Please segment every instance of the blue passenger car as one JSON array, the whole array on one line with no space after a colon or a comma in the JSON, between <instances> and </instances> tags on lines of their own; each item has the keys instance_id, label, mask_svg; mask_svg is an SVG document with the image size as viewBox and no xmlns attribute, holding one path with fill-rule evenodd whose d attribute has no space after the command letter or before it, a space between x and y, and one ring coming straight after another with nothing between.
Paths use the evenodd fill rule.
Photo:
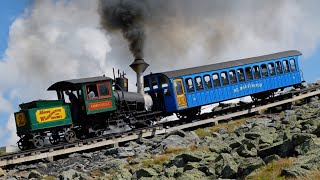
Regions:
<instances>
[{"instance_id":1,"label":"blue passenger car","mask_svg":"<svg viewBox=\"0 0 320 180\"><path fill-rule=\"evenodd\" d=\"M296 86L302 84L302 75L299 69L298 60L299 56L302 55L299 51L293 50L262 56L237 60L197 67L178 70L152 74L144 76L145 88L145 93L149 94L152 98L154 103L154 108L169 113L180 112L189 112L198 113L201 106L219 102L250 95L255 99L262 99L271 95L279 89L283 90L286 87Z\"/></svg>"}]
</instances>

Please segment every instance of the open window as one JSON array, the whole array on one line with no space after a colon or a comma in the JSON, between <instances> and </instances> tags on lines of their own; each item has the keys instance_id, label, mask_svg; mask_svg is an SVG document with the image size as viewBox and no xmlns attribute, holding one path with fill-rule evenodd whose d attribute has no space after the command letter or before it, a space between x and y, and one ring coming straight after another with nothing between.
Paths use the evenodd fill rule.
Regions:
<instances>
[{"instance_id":1,"label":"open window","mask_svg":"<svg viewBox=\"0 0 320 180\"><path fill-rule=\"evenodd\" d=\"M195 83L196 87L196 90L199 91L204 89L203 86L202 82L202 78L200 76L196 76L198 77L195 77L195 81L196 85Z\"/></svg>"},{"instance_id":2,"label":"open window","mask_svg":"<svg viewBox=\"0 0 320 180\"><path fill-rule=\"evenodd\" d=\"M239 82L244 82L245 81L244 70L241 68L237 70L237 73Z\"/></svg>"},{"instance_id":3,"label":"open window","mask_svg":"<svg viewBox=\"0 0 320 180\"><path fill-rule=\"evenodd\" d=\"M160 86L161 87L163 88L168 87L168 78L162 75L163 76L158 76L159 80Z\"/></svg>"},{"instance_id":4,"label":"open window","mask_svg":"<svg viewBox=\"0 0 320 180\"><path fill-rule=\"evenodd\" d=\"M296 64L294 59L290 59L290 66L291 72L297 71L296 70Z\"/></svg>"},{"instance_id":5,"label":"open window","mask_svg":"<svg viewBox=\"0 0 320 180\"><path fill-rule=\"evenodd\" d=\"M230 69L229 74L230 80L232 85L233 84L237 83L237 78L236 77L235 70L231 70Z\"/></svg>"},{"instance_id":6,"label":"open window","mask_svg":"<svg viewBox=\"0 0 320 180\"><path fill-rule=\"evenodd\" d=\"M206 89L211 89L212 88L212 84L211 79L209 75L206 75L202 78L204 78L204 82Z\"/></svg>"},{"instance_id":7,"label":"open window","mask_svg":"<svg viewBox=\"0 0 320 180\"><path fill-rule=\"evenodd\" d=\"M276 68L277 74L283 74L282 65L280 61L277 61L276 64Z\"/></svg>"},{"instance_id":8,"label":"open window","mask_svg":"<svg viewBox=\"0 0 320 180\"><path fill-rule=\"evenodd\" d=\"M158 85L156 76L153 76L151 77L152 89L156 90L154 89L158 89Z\"/></svg>"},{"instance_id":9,"label":"open window","mask_svg":"<svg viewBox=\"0 0 320 180\"><path fill-rule=\"evenodd\" d=\"M247 81L248 80L252 80L253 78L252 68L251 67L247 67L245 68L246 76Z\"/></svg>"},{"instance_id":10,"label":"open window","mask_svg":"<svg viewBox=\"0 0 320 180\"><path fill-rule=\"evenodd\" d=\"M144 91L150 91L150 87L149 80L148 78L144 78Z\"/></svg>"},{"instance_id":11,"label":"open window","mask_svg":"<svg viewBox=\"0 0 320 180\"><path fill-rule=\"evenodd\" d=\"M261 65L262 76L263 78L268 77L268 75L267 66L264 64Z\"/></svg>"},{"instance_id":12,"label":"open window","mask_svg":"<svg viewBox=\"0 0 320 180\"><path fill-rule=\"evenodd\" d=\"M261 77L260 73L260 69L259 66L254 66L253 68L253 72L255 79L260 79Z\"/></svg>"},{"instance_id":13,"label":"open window","mask_svg":"<svg viewBox=\"0 0 320 180\"><path fill-rule=\"evenodd\" d=\"M276 74L275 67L273 63L269 63L268 66L269 72L271 76L277 75Z\"/></svg>"},{"instance_id":14,"label":"open window","mask_svg":"<svg viewBox=\"0 0 320 180\"><path fill-rule=\"evenodd\" d=\"M216 73L212 75L214 86L215 87L221 87L220 79L218 74Z\"/></svg>"},{"instance_id":15,"label":"open window","mask_svg":"<svg viewBox=\"0 0 320 180\"><path fill-rule=\"evenodd\" d=\"M188 94L190 92L194 92L195 90L194 89L193 80L191 78L187 78L185 81L185 82L187 86L187 89L186 87Z\"/></svg>"},{"instance_id":16,"label":"open window","mask_svg":"<svg viewBox=\"0 0 320 180\"><path fill-rule=\"evenodd\" d=\"M229 85L229 80L227 74L227 72L222 72L221 74L222 84L223 86L228 85Z\"/></svg>"},{"instance_id":17,"label":"open window","mask_svg":"<svg viewBox=\"0 0 320 180\"><path fill-rule=\"evenodd\" d=\"M289 67L288 60L285 60L283 61L284 73L286 73L290 72Z\"/></svg>"}]
</instances>

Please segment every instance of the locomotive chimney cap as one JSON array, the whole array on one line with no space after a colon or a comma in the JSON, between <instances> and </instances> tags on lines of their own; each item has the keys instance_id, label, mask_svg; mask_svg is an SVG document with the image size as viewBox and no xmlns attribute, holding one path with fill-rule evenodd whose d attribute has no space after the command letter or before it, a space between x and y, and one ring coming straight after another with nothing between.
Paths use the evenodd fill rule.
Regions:
<instances>
[{"instance_id":1,"label":"locomotive chimney cap","mask_svg":"<svg viewBox=\"0 0 320 180\"><path fill-rule=\"evenodd\" d=\"M144 61L144 59L135 59L134 62L129 66L136 72L142 72L142 73L146 70L149 65L149 64Z\"/></svg>"}]
</instances>

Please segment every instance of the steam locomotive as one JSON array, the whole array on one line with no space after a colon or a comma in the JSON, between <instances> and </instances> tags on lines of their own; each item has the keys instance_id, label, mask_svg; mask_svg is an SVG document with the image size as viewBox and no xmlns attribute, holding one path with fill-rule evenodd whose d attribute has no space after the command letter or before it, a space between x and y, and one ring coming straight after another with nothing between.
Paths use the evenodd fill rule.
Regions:
<instances>
[{"instance_id":1,"label":"steam locomotive","mask_svg":"<svg viewBox=\"0 0 320 180\"><path fill-rule=\"evenodd\" d=\"M39 148L44 147L46 137L51 144L57 144L62 140L72 142L79 138L86 138L94 136L101 136L114 130L128 127L132 129L151 125L162 117L175 113L179 119L189 119L200 114L201 106L246 96L251 96L253 100L257 100L272 97L274 93L287 87L298 87L303 82L302 73L299 69L298 58L302 55L299 51L291 50L267 55L190 68L159 73L152 73L143 77L142 74L149 65L142 59L136 59L130 66L137 74L137 81L138 93L128 92L128 79L122 75L114 79L103 76L69 80L57 82L49 87L48 91L56 91L58 100L38 100L20 104L21 111L15 113L15 118L17 130L17 134L20 138L18 145L19 149ZM65 101L68 96L71 103Z\"/></svg>"}]
</instances>

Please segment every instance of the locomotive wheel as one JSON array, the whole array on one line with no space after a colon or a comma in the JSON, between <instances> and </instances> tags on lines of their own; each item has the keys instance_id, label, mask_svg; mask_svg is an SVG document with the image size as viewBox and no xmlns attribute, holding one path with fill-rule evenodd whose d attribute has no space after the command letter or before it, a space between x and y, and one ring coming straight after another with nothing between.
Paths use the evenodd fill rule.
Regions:
<instances>
[{"instance_id":1,"label":"locomotive wheel","mask_svg":"<svg viewBox=\"0 0 320 180\"><path fill-rule=\"evenodd\" d=\"M52 133L50 137L49 138L49 142L53 145L59 144L60 140L60 137L58 133Z\"/></svg>"},{"instance_id":2,"label":"locomotive wheel","mask_svg":"<svg viewBox=\"0 0 320 180\"><path fill-rule=\"evenodd\" d=\"M67 142L74 142L76 139L76 134L73 130L69 130L65 132L64 135L65 138Z\"/></svg>"},{"instance_id":3,"label":"locomotive wheel","mask_svg":"<svg viewBox=\"0 0 320 180\"><path fill-rule=\"evenodd\" d=\"M97 130L95 133L96 136L98 137L102 137L104 133L104 130Z\"/></svg>"},{"instance_id":4,"label":"locomotive wheel","mask_svg":"<svg viewBox=\"0 0 320 180\"><path fill-rule=\"evenodd\" d=\"M25 136L21 137L21 138L17 143L19 149L23 151L24 150L28 149L28 138L27 140L26 136Z\"/></svg>"},{"instance_id":5,"label":"locomotive wheel","mask_svg":"<svg viewBox=\"0 0 320 180\"><path fill-rule=\"evenodd\" d=\"M33 142L34 147L38 148L42 148L44 145L44 138L41 136L40 135L36 135L35 137L34 135Z\"/></svg>"}]
</instances>

